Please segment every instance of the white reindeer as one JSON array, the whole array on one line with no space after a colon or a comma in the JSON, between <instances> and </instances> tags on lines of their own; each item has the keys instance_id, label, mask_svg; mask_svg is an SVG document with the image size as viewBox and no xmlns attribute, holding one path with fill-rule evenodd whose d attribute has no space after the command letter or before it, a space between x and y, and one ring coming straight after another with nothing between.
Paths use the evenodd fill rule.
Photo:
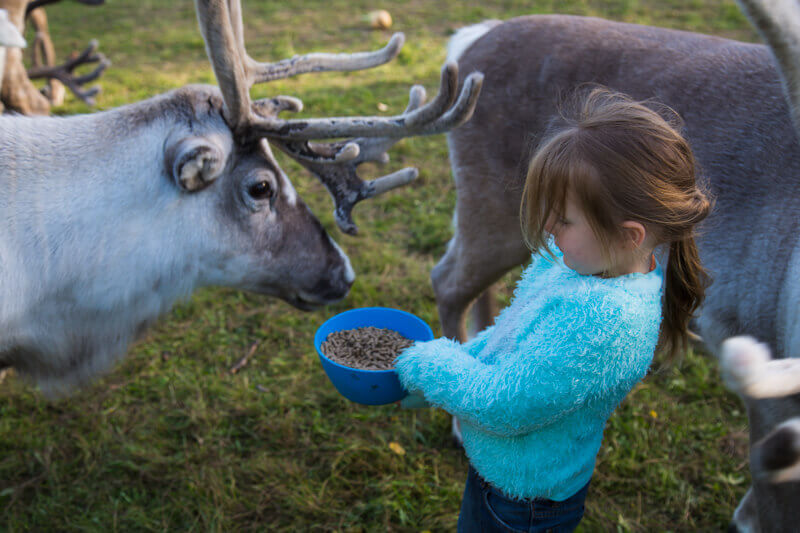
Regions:
<instances>
[{"instance_id":1,"label":"white reindeer","mask_svg":"<svg viewBox=\"0 0 800 533\"><path fill-rule=\"evenodd\" d=\"M202 285L222 285L274 295L304 310L344 298L355 277L349 261L300 198L270 152L270 142L311 169L324 183L336 201L336 220L345 232L356 232L350 213L354 203L410 181L417 171L409 168L367 183L359 179L355 170L362 161L380 159L400 137L442 132L469 119L480 89L481 75L470 76L456 101L457 70L453 64L443 68L441 93L425 106L423 88L412 87L409 108L401 116L283 120L278 112L302 108L299 99L283 96L251 102L249 88L258 83L309 72L371 68L395 57L403 41L402 33L395 35L384 49L374 53L305 55L270 64L255 62L245 51L239 0L196 0L196 8L208 55L220 86L187 86L148 100L100 113L64 118L0 117L0 366L13 367L51 393L60 393L100 372L125 353L130 342L172 304ZM350 138L341 142L317 143L310 139Z\"/></svg>"},{"instance_id":2,"label":"white reindeer","mask_svg":"<svg viewBox=\"0 0 800 533\"><path fill-rule=\"evenodd\" d=\"M595 18L553 15L520 17L507 21L489 21L459 30L450 41L448 60L457 60L463 75L476 70L485 74L481 98L470 122L448 133L451 164L456 185L455 234L431 276L444 335L466 340L466 311L471 308L476 331L490 325L495 313L492 285L508 271L530 258L520 232L519 209L525 167L529 154L557 112L557 104L583 83L598 83L642 100L653 99L674 108L685 120L685 133L693 146L700 168L717 200L715 210L704 224L698 243L702 260L715 278L694 326L710 350L719 355L722 342L728 337L747 334L768 342L778 359L800 357L800 234L797 230L800 207L800 145L790 116L800 110L800 7L796 0L743 0L775 37L768 47L686 32L614 22ZM793 531L800 525L800 483L777 483L755 474L752 487L736 511L733 528L749 531ZM800 414L797 396L755 401L746 398L753 444L785 421ZM752 444L764 467L787 466L793 460L772 461L772 449ZM780 430L785 438L792 432L795 453L799 426ZM782 88L782 72L792 97L789 107ZM771 48L779 59L776 66Z\"/></svg>"}]
</instances>

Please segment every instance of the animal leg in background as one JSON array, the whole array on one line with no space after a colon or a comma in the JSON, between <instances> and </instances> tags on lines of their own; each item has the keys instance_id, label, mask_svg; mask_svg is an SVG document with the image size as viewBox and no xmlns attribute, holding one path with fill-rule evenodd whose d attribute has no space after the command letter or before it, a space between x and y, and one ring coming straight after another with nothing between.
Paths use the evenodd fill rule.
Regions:
<instances>
[{"instance_id":1,"label":"animal leg in background","mask_svg":"<svg viewBox=\"0 0 800 533\"><path fill-rule=\"evenodd\" d=\"M758 399L782 397L800 393L800 359L772 359L769 349L766 345L749 336L740 336L728 339L722 344L721 359L721 369L723 380L728 388L740 395ZM751 468L753 475L761 477L775 483L800 480L800 417L790 419L779 425L752 447Z\"/></svg>"}]
</instances>

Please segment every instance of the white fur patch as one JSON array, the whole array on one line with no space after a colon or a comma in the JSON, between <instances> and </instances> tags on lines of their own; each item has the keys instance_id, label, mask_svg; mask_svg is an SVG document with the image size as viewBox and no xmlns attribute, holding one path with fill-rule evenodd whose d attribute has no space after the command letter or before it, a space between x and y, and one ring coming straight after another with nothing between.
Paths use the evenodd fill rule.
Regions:
<instances>
[{"instance_id":1,"label":"white fur patch","mask_svg":"<svg viewBox=\"0 0 800 533\"><path fill-rule=\"evenodd\" d=\"M355 273L350 263L349 258L335 241L328 235L329 240L334 247L341 255L343 259L345 267L345 271L344 273L346 283L352 283L355 279Z\"/></svg>"},{"instance_id":2,"label":"white fur patch","mask_svg":"<svg viewBox=\"0 0 800 533\"><path fill-rule=\"evenodd\" d=\"M770 398L787 396L800 392L800 359L782 359L772 360L768 346L758 342L751 337L742 336L728 339L722 343L721 356L720 360L722 376L727 386L735 392L755 398Z\"/></svg>"},{"instance_id":3,"label":"white fur patch","mask_svg":"<svg viewBox=\"0 0 800 533\"><path fill-rule=\"evenodd\" d=\"M276 165L279 172L278 179L281 181L280 188L288 204L295 207L297 200L297 193L288 177L282 169ZM261 144L262 148L271 160L275 161L270 145L266 139L262 139Z\"/></svg>"},{"instance_id":4,"label":"white fur patch","mask_svg":"<svg viewBox=\"0 0 800 533\"><path fill-rule=\"evenodd\" d=\"M20 33L17 27L9 20L7 10L3 9L0 9L0 46L17 47L26 48L26 42L24 38Z\"/></svg>"},{"instance_id":5,"label":"white fur patch","mask_svg":"<svg viewBox=\"0 0 800 533\"><path fill-rule=\"evenodd\" d=\"M446 62L457 62L467 48L468 48L477 40L501 22L496 20L488 20L477 24L464 27L458 30L451 38L448 43Z\"/></svg>"}]
</instances>

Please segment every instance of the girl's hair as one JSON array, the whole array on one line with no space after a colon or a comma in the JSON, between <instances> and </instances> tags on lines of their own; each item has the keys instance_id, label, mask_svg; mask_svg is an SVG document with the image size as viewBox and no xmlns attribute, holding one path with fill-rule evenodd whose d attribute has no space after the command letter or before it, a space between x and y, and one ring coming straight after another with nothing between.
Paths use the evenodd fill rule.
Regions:
<instances>
[{"instance_id":1,"label":"girl's hair","mask_svg":"<svg viewBox=\"0 0 800 533\"><path fill-rule=\"evenodd\" d=\"M661 108L669 120L644 104L604 88L594 88L572 99L570 111L565 107L529 163L521 209L522 230L528 246L540 253L548 248L545 226L550 216L563 218L568 195L584 213L610 264L614 261L611 242L622 237L621 223L629 219L645 225L652 246L669 245L669 253L666 271L659 349L670 362L685 351L688 345L690 319L703 300L709 276L701 264L695 240L695 226L709 214L714 200L697 182L695 160L689 144L679 132L681 122L677 113L665 107Z\"/></svg>"}]
</instances>

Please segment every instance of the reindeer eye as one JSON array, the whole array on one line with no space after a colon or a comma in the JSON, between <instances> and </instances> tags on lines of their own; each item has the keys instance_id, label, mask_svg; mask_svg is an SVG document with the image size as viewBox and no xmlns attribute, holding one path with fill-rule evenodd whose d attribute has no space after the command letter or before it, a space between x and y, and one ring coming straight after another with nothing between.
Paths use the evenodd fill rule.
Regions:
<instances>
[{"instance_id":1,"label":"reindeer eye","mask_svg":"<svg viewBox=\"0 0 800 533\"><path fill-rule=\"evenodd\" d=\"M253 198L259 200L267 199L271 197L273 193L272 187L268 181L264 180L256 183L250 186L248 190L248 194Z\"/></svg>"}]
</instances>

